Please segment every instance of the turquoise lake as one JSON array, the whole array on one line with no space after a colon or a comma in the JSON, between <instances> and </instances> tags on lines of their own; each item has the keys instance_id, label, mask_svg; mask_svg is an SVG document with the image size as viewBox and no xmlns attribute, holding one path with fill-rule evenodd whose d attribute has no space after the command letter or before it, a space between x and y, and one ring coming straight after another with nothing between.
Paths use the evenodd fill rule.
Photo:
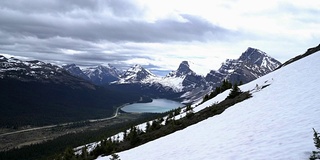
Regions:
<instances>
[{"instance_id":1,"label":"turquoise lake","mask_svg":"<svg viewBox=\"0 0 320 160\"><path fill-rule=\"evenodd\" d=\"M120 109L126 112L137 113L160 113L168 111L182 106L184 105L180 103L175 101L164 99L153 99L153 101L148 103L136 103L127 105Z\"/></svg>"}]
</instances>

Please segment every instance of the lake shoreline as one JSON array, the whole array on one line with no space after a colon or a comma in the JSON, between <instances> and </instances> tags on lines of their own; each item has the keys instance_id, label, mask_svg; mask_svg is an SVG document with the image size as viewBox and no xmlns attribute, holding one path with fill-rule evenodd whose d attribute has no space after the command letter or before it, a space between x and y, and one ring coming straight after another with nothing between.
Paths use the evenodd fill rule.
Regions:
<instances>
[{"instance_id":1,"label":"lake shoreline","mask_svg":"<svg viewBox=\"0 0 320 160\"><path fill-rule=\"evenodd\" d=\"M179 102L167 99L152 99L152 101L150 102L140 103L142 102L133 103L126 105L125 105L120 108L121 112L134 114L135 113L161 113L166 112L173 109L183 106L183 104Z\"/></svg>"}]
</instances>

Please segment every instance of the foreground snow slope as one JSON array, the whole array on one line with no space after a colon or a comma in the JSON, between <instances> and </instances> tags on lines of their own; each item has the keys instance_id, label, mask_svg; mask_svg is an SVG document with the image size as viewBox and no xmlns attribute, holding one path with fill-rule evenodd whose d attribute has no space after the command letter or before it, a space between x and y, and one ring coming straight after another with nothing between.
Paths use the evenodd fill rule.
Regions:
<instances>
[{"instance_id":1,"label":"foreground snow slope","mask_svg":"<svg viewBox=\"0 0 320 160\"><path fill-rule=\"evenodd\" d=\"M320 53L316 53L273 72L250 83L243 86L242 90L252 88L267 81L273 80L271 85L258 92L254 93L252 98L237 104L228 109L220 115L212 117L206 120L182 130L130 150L118 153L122 160L171 160L181 159L185 160L206 159L265 159L288 159L293 160L308 159L311 151L315 149L313 142L313 134L312 127L320 132L320 97L319 93L320 89ZM108 159L110 157L100 157L101 160Z\"/></svg>"}]
</instances>

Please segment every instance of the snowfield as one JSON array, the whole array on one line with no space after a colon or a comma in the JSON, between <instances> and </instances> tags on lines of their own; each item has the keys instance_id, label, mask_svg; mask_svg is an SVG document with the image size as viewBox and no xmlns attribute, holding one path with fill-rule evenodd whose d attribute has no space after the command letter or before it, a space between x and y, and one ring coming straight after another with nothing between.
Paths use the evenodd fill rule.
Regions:
<instances>
[{"instance_id":1,"label":"snowfield","mask_svg":"<svg viewBox=\"0 0 320 160\"><path fill-rule=\"evenodd\" d=\"M320 89L320 54L316 53L309 56L240 87L243 91L255 89L257 83L260 86L267 83L271 85L259 91L253 91L253 97L229 108L221 114L210 118L182 130L132 149L118 153L121 160L194 160L199 159L216 160L222 160L226 159L235 160L257 159L262 160L295 160L308 159L311 153L315 148L313 142L313 128L320 132L320 97L319 93ZM226 92L213 99L195 108L196 111L224 98L228 92ZM98 160L109 160L110 157L99 157Z\"/></svg>"}]
</instances>

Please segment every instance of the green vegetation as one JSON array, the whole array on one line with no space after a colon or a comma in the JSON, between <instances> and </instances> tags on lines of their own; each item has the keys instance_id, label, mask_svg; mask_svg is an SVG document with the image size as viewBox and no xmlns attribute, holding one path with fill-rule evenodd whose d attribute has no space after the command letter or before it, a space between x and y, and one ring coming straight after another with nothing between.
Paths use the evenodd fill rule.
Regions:
<instances>
[{"instance_id":1,"label":"green vegetation","mask_svg":"<svg viewBox=\"0 0 320 160\"><path fill-rule=\"evenodd\" d=\"M225 91L226 90L230 89L231 87L232 89L232 83L228 82L227 80L223 80L223 81L220 87L216 87L216 89L209 94L205 95L205 97L204 97L202 102L200 103L203 103L208 100L213 98L219 94Z\"/></svg>"},{"instance_id":2,"label":"green vegetation","mask_svg":"<svg viewBox=\"0 0 320 160\"><path fill-rule=\"evenodd\" d=\"M230 93L227 98L228 99L232 99L236 97L242 93L243 92L239 89L237 84L234 84L231 91L230 92Z\"/></svg>"},{"instance_id":3,"label":"green vegetation","mask_svg":"<svg viewBox=\"0 0 320 160\"><path fill-rule=\"evenodd\" d=\"M320 158L320 135L313 127L314 134L314 138L313 138L315 146L318 151L312 151L312 154L309 159L312 160L317 160L317 159L319 160Z\"/></svg>"},{"instance_id":4,"label":"green vegetation","mask_svg":"<svg viewBox=\"0 0 320 160\"><path fill-rule=\"evenodd\" d=\"M27 160L58 159L62 157L66 153L68 153L66 148L72 148L93 142L98 141L102 139L106 139L109 137L127 129L133 126L143 123L143 122L152 120L158 117L164 116L164 114L142 114L140 118L136 120L123 122L123 123L112 124L108 125L103 128L96 130L90 130L79 133L71 133L57 138L53 140L50 140L44 143L27 146L23 147L19 149L15 149L4 152L0 152L0 160L13 160L20 159ZM86 155L82 155L76 158L78 159L89 159L93 156L88 153L82 152Z\"/></svg>"}]
</instances>

